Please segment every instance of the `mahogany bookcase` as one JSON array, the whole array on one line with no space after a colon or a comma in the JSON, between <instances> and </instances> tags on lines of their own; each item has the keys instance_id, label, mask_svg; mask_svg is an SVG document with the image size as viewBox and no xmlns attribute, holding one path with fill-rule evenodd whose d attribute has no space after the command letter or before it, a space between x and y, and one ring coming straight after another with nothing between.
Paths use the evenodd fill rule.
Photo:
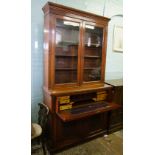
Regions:
<instances>
[{"instance_id":1,"label":"mahogany bookcase","mask_svg":"<svg viewBox=\"0 0 155 155\"><path fill-rule=\"evenodd\" d=\"M50 114L48 120L47 129L48 147L49 151L56 151L66 147L95 137L101 135L106 134L109 127L109 115L111 111L116 109L120 106L112 101L114 92L112 86L104 83L105 75L106 50L107 44L107 37L108 23L110 19L101 16L86 12L64 6L50 2L49 2L43 7L44 17L44 90L44 103L50 108Z\"/></svg>"}]
</instances>

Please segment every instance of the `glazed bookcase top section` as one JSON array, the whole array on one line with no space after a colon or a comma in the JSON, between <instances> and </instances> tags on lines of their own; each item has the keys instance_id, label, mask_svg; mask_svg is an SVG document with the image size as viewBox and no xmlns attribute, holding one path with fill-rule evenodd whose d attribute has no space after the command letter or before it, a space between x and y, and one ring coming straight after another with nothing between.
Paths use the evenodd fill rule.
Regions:
<instances>
[{"instance_id":1,"label":"glazed bookcase top section","mask_svg":"<svg viewBox=\"0 0 155 155\"><path fill-rule=\"evenodd\" d=\"M100 87L104 88L105 70L106 55L107 39L107 31L109 19L102 16L97 15L61 5L49 2L42 8L45 14L44 19L44 28L48 31L44 31L44 38L45 44L49 47L46 49L45 47L44 60L45 63L44 68L44 86L48 88L49 90L52 89L56 90L56 88L62 89L62 87L65 87L65 91L69 87L88 85L90 90L93 84L96 88Z\"/></svg>"},{"instance_id":2,"label":"glazed bookcase top section","mask_svg":"<svg viewBox=\"0 0 155 155\"><path fill-rule=\"evenodd\" d=\"M42 8L44 12L45 15L49 13L63 15L76 18L81 19L88 21L93 21L91 22L95 21L93 20L101 22L102 20L102 23L107 24L110 19L102 16L87 12L73 8L58 4L50 2L47 2L43 8Z\"/></svg>"}]
</instances>

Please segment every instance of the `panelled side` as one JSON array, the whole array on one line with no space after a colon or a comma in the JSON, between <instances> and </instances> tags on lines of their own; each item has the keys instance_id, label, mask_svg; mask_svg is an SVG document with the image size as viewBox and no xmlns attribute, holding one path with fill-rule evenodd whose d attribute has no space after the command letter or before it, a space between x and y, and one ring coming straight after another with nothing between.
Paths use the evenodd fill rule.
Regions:
<instances>
[{"instance_id":1,"label":"panelled side","mask_svg":"<svg viewBox=\"0 0 155 155\"><path fill-rule=\"evenodd\" d=\"M44 45L43 43L44 51L44 87L48 88L50 80L49 79L49 15L50 14L44 16Z\"/></svg>"}]
</instances>

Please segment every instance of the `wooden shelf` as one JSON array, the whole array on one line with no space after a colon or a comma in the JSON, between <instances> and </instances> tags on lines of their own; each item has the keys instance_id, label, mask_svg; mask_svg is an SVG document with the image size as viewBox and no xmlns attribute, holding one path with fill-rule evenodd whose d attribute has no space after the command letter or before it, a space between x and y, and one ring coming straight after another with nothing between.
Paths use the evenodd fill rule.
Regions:
<instances>
[{"instance_id":1,"label":"wooden shelf","mask_svg":"<svg viewBox=\"0 0 155 155\"><path fill-rule=\"evenodd\" d=\"M102 58L99 56L87 55L85 55L84 58Z\"/></svg>"},{"instance_id":2,"label":"wooden shelf","mask_svg":"<svg viewBox=\"0 0 155 155\"><path fill-rule=\"evenodd\" d=\"M104 103L100 103L100 105L99 107L97 103L96 106L97 104L96 108L94 103L94 106L93 103L90 107L90 104L84 107L77 108L69 110L65 110L58 112L57 113L57 114L62 121L66 122L76 120L87 117L92 116L97 114L106 112L114 110L119 108L120 106L117 104L113 103L109 103L105 105L104 104ZM103 106L101 105L103 104Z\"/></svg>"},{"instance_id":3,"label":"wooden shelf","mask_svg":"<svg viewBox=\"0 0 155 155\"><path fill-rule=\"evenodd\" d=\"M85 47L90 48L101 48L102 46L95 43L91 43L90 47L89 45L88 47L88 43L85 43Z\"/></svg>"},{"instance_id":4,"label":"wooden shelf","mask_svg":"<svg viewBox=\"0 0 155 155\"><path fill-rule=\"evenodd\" d=\"M75 58L79 56L77 55L66 55L62 54L64 55L54 55L57 57L75 57Z\"/></svg>"},{"instance_id":5,"label":"wooden shelf","mask_svg":"<svg viewBox=\"0 0 155 155\"><path fill-rule=\"evenodd\" d=\"M62 71L60 70L67 71L77 70L77 68L56 68L56 71Z\"/></svg>"},{"instance_id":6,"label":"wooden shelf","mask_svg":"<svg viewBox=\"0 0 155 155\"><path fill-rule=\"evenodd\" d=\"M58 45L57 43L56 49L58 47L63 47L67 45L68 46L77 46L80 44L78 42L64 41L62 43L61 41ZM92 48L100 48L103 46L96 44L98 43L91 43L89 47L87 42L86 44L85 42L85 47Z\"/></svg>"},{"instance_id":7,"label":"wooden shelf","mask_svg":"<svg viewBox=\"0 0 155 155\"><path fill-rule=\"evenodd\" d=\"M93 68L84 68L84 70L94 70L99 68L97 67Z\"/></svg>"},{"instance_id":8,"label":"wooden shelf","mask_svg":"<svg viewBox=\"0 0 155 155\"><path fill-rule=\"evenodd\" d=\"M80 44L78 42L68 41L61 41L63 42L59 42L59 45L58 43L56 47L70 46L78 46Z\"/></svg>"}]
</instances>

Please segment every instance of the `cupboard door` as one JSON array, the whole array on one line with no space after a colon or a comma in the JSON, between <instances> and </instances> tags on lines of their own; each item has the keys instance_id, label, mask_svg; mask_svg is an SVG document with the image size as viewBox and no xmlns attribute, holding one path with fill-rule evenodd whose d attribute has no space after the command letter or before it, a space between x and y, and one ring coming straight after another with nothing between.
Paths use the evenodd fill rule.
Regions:
<instances>
[{"instance_id":1,"label":"cupboard door","mask_svg":"<svg viewBox=\"0 0 155 155\"><path fill-rule=\"evenodd\" d=\"M102 57L103 33L103 27L100 27L89 24L85 24L84 39L84 52L83 56L84 60L83 65L83 80L84 82L99 81L101 80L101 73L102 67L101 69L102 63Z\"/></svg>"},{"instance_id":2,"label":"cupboard door","mask_svg":"<svg viewBox=\"0 0 155 155\"><path fill-rule=\"evenodd\" d=\"M79 48L80 22L74 22L74 21L57 18L56 21L56 27L55 46L55 82L56 84L71 83L77 83L78 81L78 54Z\"/></svg>"}]
</instances>

